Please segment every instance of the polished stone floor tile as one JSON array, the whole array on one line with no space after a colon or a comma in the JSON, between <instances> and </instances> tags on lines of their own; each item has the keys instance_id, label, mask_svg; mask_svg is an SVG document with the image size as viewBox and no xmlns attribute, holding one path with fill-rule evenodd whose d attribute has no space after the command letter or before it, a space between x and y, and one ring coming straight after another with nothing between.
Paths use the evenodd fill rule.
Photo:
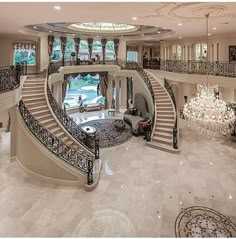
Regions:
<instances>
[{"instance_id":1,"label":"polished stone floor tile","mask_svg":"<svg viewBox=\"0 0 236 239\"><path fill-rule=\"evenodd\" d=\"M46 184L25 174L19 167L16 161L11 161L9 155L10 133L0 132L0 236L62 237L83 236L95 237L99 236L142 237L171 237L175 236L174 228L175 220L182 208L194 206L205 206L216 210L230 217L232 221L236 224L236 158L235 154L236 144L226 138L214 140L207 140L200 137L182 125L181 154L170 154L146 147L142 137L134 137L123 145L101 150L101 156L103 163L100 181L96 189L91 192L85 192L82 188L62 187ZM74 118L81 122L88 120L109 117L105 115L97 115L92 112L86 116L74 115ZM120 118L119 113L115 117Z\"/></svg>"}]
</instances>

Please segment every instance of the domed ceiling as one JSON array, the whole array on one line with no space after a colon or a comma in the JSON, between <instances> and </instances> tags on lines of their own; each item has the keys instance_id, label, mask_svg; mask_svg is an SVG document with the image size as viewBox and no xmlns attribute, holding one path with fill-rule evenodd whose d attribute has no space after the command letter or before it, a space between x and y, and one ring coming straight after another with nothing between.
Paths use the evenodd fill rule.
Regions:
<instances>
[{"instance_id":1,"label":"domed ceiling","mask_svg":"<svg viewBox=\"0 0 236 239\"><path fill-rule=\"evenodd\" d=\"M95 22L82 22L76 23L70 22L66 23L65 21L61 23L52 23L42 24L28 25L24 27L37 32L44 32L52 34L56 34L77 35L81 37L105 36L108 37L123 37L127 36L130 37L145 36L149 36L159 34L171 33L172 31L169 29L158 27L151 26L135 25L119 23Z\"/></svg>"}]
</instances>

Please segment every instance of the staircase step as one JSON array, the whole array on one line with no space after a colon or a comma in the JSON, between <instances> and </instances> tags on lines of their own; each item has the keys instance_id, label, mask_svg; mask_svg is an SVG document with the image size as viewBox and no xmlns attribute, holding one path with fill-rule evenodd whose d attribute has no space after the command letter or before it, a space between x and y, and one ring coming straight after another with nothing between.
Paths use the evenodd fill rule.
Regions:
<instances>
[{"instance_id":1,"label":"staircase step","mask_svg":"<svg viewBox=\"0 0 236 239\"><path fill-rule=\"evenodd\" d=\"M152 142L147 142L146 145L152 148L162 150L160 151L164 151L170 153L178 153L181 151L178 149L174 149L172 146L168 145L155 142L154 142L150 141Z\"/></svg>"},{"instance_id":2,"label":"staircase step","mask_svg":"<svg viewBox=\"0 0 236 239\"><path fill-rule=\"evenodd\" d=\"M56 133L60 131L62 129L56 125L58 124L56 124L55 127L52 128L52 126L50 130L48 126L47 129L49 129L51 133L55 134Z\"/></svg>"},{"instance_id":3,"label":"staircase step","mask_svg":"<svg viewBox=\"0 0 236 239\"><path fill-rule=\"evenodd\" d=\"M22 90L22 94L26 95L24 94L29 94L32 93L30 94L39 93L44 93L44 89L34 88L36 89L27 89L23 88Z\"/></svg>"},{"instance_id":4,"label":"staircase step","mask_svg":"<svg viewBox=\"0 0 236 239\"><path fill-rule=\"evenodd\" d=\"M156 110L158 116L159 115L174 115L173 109L172 111L170 111Z\"/></svg>"},{"instance_id":5,"label":"staircase step","mask_svg":"<svg viewBox=\"0 0 236 239\"><path fill-rule=\"evenodd\" d=\"M24 92L22 95L24 96L22 97L27 99L32 98L39 98L43 96L44 96L44 92L42 93L36 93L34 94L33 92L29 92L29 94L28 94Z\"/></svg>"},{"instance_id":6,"label":"staircase step","mask_svg":"<svg viewBox=\"0 0 236 239\"><path fill-rule=\"evenodd\" d=\"M156 123L156 127L160 127L173 129L174 125L170 123L158 123L160 122Z\"/></svg>"},{"instance_id":7,"label":"staircase step","mask_svg":"<svg viewBox=\"0 0 236 239\"><path fill-rule=\"evenodd\" d=\"M65 135L66 134L62 131L60 131L54 134L57 138L59 138Z\"/></svg>"},{"instance_id":8,"label":"staircase step","mask_svg":"<svg viewBox=\"0 0 236 239\"><path fill-rule=\"evenodd\" d=\"M153 133L159 133L160 132L167 133L171 133L172 135L173 129L171 128L164 128L160 126L156 126L155 128L155 132Z\"/></svg>"},{"instance_id":9,"label":"staircase step","mask_svg":"<svg viewBox=\"0 0 236 239\"><path fill-rule=\"evenodd\" d=\"M32 105L27 105L27 108L32 112L44 110L48 109L48 106L44 104L43 105L39 105L39 106L36 104Z\"/></svg>"},{"instance_id":10,"label":"staircase step","mask_svg":"<svg viewBox=\"0 0 236 239\"><path fill-rule=\"evenodd\" d=\"M45 82L31 82L25 81L24 84L24 88L25 86L28 87L42 86L44 86Z\"/></svg>"},{"instance_id":11,"label":"staircase step","mask_svg":"<svg viewBox=\"0 0 236 239\"><path fill-rule=\"evenodd\" d=\"M74 142L70 140L66 140L64 143L69 146L71 146ZM69 139L70 139L70 138L69 137Z\"/></svg>"},{"instance_id":12,"label":"staircase step","mask_svg":"<svg viewBox=\"0 0 236 239\"><path fill-rule=\"evenodd\" d=\"M154 132L154 135L152 136L159 137L160 137L168 139L172 139L172 132L170 131L168 132Z\"/></svg>"},{"instance_id":13,"label":"staircase step","mask_svg":"<svg viewBox=\"0 0 236 239\"><path fill-rule=\"evenodd\" d=\"M51 129L53 129L57 127L58 125L55 121L52 123L50 122L45 124L46 128L51 131ZM60 129L60 128L59 127L59 129Z\"/></svg>"},{"instance_id":14,"label":"staircase step","mask_svg":"<svg viewBox=\"0 0 236 239\"><path fill-rule=\"evenodd\" d=\"M158 142L159 143L168 145L172 146L172 139L165 139L167 138L153 136L152 139L153 142Z\"/></svg>"},{"instance_id":15,"label":"staircase step","mask_svg":"<svg viewBox=\"0 0 236 239\"><path fill-rule=\"evenodd\" d=\"M172 105L171 103L166 103L160 102L162 103L158 103L157 106L160 107L165 107L169 108L173 106Z\"/></svg>"},{"instance_id":16,"label":"staircase step","mask_svg":"<svg viewBox=\"0 0 236 239\"><path fill-rule=\"evenodd\" d=\"M173 111L173 108L171 107L169 107L157 105L156 108L157 113L159 111L171 111L169 112Z\"/></svg>"},{"instance_id":17,"label":"staircase step","mask_svg":"<svg viewBox=\"0 0 236 239\"><path fill-rule=\"evenodd\" d=\"M35 118L41 122L47 120L53 119L53 120L55 119L51 117L53 116L51 114L47 114L45 115L40 115L42 116L35 115Z\"/></svg>"},{"instance_id":18,"label":"staircase step","mask_svg":"<svg viewBox=\"0 0 236 239\"><path fill-rule=\"evenodd\" d=\"M169 98L167 99L158 99L154 101L159 104L160 103L170 103L170 99Z\"/></svg>"},{"instance_id":19,"label":"staircase step","mask_svg":"<svg viewBox=\"0 0 236 239\"><path fill-rule=\"evenodd\" d=\"M50 111L48 108L45 110L38 111L32 112L31 111L32 115L36 116L40 116L47 115L51 116Z\"/></svg>"},{"instance_id":20,"label":"staircase step","mask_svg":"<svg viewBox=\"0 0 236 239\"><path fill-rule=\"evenodd\" d=\"M174 124L174 119L161 119L157 118L156 121L158 123L167 123Z\"/></svg>"},{"instance_id":21,"label":"staircase step","mask_svg":"<svg viewBox=\"0 0 236 239\"><path fill-rule=\"evenodd\" d=\"M50 119L45 119L40 121L41 124L46 125L49 123L51 123L55 122L54 118L48 118Z\"/></svg>"},{"instance_id":22,"label":"staircase step","mask_svg":"<svg viewBox=\"0 0 236 239\"><path fill-rule=\"evenodd\" d=\"M45 98L45 96L41 97L29 98L24 98L24 95L23 97L23 101L26 103L30 102L28 103L34 103L39 102L43 100L46 101Z\"/></svg>"},{"instance_id":23,"label":"staircase step","mask_svg":"<svg viewBox=\"0 0 236 239\"><path fill-rule=\"evenodd\" d=\"M174 114L172 115L166 115L162 114L164 115L158 115L158 119L165 119L163 120L167 119L171 119L174 120Z\"/></svg>"}]
</instances>

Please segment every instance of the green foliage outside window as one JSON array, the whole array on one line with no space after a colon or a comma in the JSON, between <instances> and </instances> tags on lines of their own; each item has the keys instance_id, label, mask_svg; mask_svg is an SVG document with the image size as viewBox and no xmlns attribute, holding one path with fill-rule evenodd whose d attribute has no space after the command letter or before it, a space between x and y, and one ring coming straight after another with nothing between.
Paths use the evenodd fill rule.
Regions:
<instances>
[{"instance_id":1,"label":"green foliage outside window","mask_svg":"<svg viewBox=\"0 0 236 239\"><path fill-rule=\"evenodd\" d=\"M23 62L27 62L28 65L36 65L35 49L15 49L14 52L14 64Z\"/></svg>"},{"instance_id":2,"label":"green foliage outside window","mask_svg":"<svg viewBox=\"0 0 236 239\"><path fill-rule=\"evenodd\" d=\"M115 58L114 43L113 41L108 41L106 44L106 60L114 60Z\"/></svg>"},{"instance_id":3,"label":"green foliage outside window","mask_svg":"<svg viewBox=\"0 0 236 239\"><path fill-rule=\"evenodd\" d=\"M61 48L60 39L56 38L54 41L52 53L51 57L52 61L56 61L60 60L62 56L61 52Z\"/></svg>"},{"instance_id":4,"label":"green foliage outside window","mask_svg":"<svg viewBox=\"0 0 236 239\"><path fill-rule=\"evenodd\" d=\"M75 45L74 40L70 39L68 39L66 45L65 56L65 60L70 60L71 58L71 53L74 52L75 52Z\"/></svg>"}]
</instances>

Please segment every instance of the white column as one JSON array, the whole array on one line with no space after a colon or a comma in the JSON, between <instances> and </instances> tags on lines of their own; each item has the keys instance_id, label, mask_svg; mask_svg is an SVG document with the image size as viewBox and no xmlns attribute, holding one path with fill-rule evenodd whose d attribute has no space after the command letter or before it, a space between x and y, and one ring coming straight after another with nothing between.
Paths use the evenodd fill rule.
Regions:
<instances>
[{"instance_id":1,"label":"white column","mask_svg":"<svg viewBox=\"0 0 236 239\"><path fill-rule=\"evenodd\" d=\"M126 61L126 42L125 40L121 40L121 38L119 42L118 55L118 59L125 61Z\"/></svg>"},{"instance_id":2,"label":"white column","mask_svg":"<svg viewBox=\"0 0 236 239\"><path fill-rule=\"evenodd\" d=\"M113 95L113 78L114 78L113 76L108 74L108 82L107 97L107 102L108 108L111 108L112 104L112 100L113 96L112 93Z\"/></svg>"},{"instance_id":3,"label":"white column","mask_svg":"<svg viewBox=\"0 0 236 239\"><path fill-rule=\"evenodd\" d=\"M115 82L116 88L116 92L115 107L116 111L120 112L119 111L119 94L120 90L119 87L119 79L117 76Z\"/></svg>"},{"instance_id":4,"label":"white column","mask_svg":"<svg viewBox=\"0 0 236 239\"><path fill-rule=\"evenodd\" d=\"M125 108L126 110L127 106L127 79L126 77L122 77L121 82L121 104L122 108Z\"/></svg>"},{"instance_id":5,"label":"white column","mask_svg":"<svg viewBox=\"0 0 236 239\"><path fill-rule=\"evenodd\" d=\"M47 36L41 36L40 39L40 45L38 53L39 51L40 53L40 58L39 56L40 63L39 67L40 69L38 70L42 71L44 67L48 65L49 64L48 47L48 43Z\"/></svg>"}]
</instances>

